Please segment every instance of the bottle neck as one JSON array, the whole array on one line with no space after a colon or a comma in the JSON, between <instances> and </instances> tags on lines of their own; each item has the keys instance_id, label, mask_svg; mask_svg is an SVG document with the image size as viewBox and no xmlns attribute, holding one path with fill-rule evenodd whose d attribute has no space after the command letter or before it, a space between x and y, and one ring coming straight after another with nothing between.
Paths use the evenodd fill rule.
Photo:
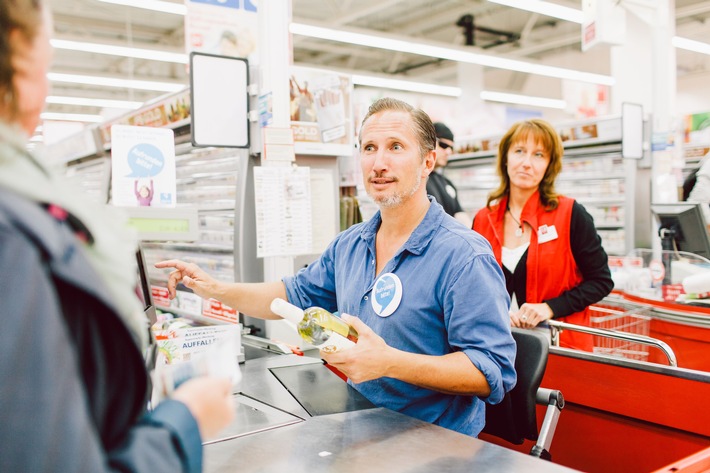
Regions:
<instances>
[{"instance_id":1,"label":"bottle neck","mask_svg":"<svg viewBox=\"0 0 710 473\"><path fill-rule=\"evenodd\" d=\"M304 311L292 304L280 298L275 298L272 302L270 306L271 311L285 319L296 324L300 323L304 317Z\"/></svg>"}]
</instances>

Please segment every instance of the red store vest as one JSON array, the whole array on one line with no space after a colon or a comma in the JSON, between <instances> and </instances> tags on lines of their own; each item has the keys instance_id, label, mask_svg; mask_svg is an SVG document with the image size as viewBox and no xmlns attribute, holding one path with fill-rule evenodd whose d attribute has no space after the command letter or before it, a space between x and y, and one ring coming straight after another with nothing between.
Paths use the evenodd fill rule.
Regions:
<instances>
[{"instance_id":1,"label":"red store vest","mask_svg":"<svg viewBox=\"0 0 710 473\"><path fill-rule=\"evenodd\" d=\"M539 192L532 195L523 208L520 220L534 229L531 235L526 267L527 271L526 282L526 303L539 303L556 297L579 284L583 279L572 254L570 239L570 227L572 208L575 200L559 195L559 204L556 210L546 211L539 199ZM504 218L509 197L505 196L489 209L485 207L478 212L474 221L473 229L485 237L491 244L497 262L502 266L502 246L504 231ZM593 348L592 336L574 331L562 331L560 338L560 346L574 348L591 352ZM586 309L563 318L568 323L589 326L589 311ZM558 238L538 244L538 237L545 227L555 227Z\"/></svg>"}]
</instances>

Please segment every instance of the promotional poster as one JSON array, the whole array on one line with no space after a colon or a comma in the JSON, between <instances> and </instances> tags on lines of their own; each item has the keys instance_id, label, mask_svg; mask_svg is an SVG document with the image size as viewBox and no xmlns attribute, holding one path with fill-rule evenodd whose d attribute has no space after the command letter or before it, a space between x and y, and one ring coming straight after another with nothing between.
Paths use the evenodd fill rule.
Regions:
<instances>
[{"instance_id":1,"label":"promotional poster","mask_svg":"<svg viewBox=\"0 0 710 473\"><path fill-rule=\"evenodd\" d=\"M111 129L112 183L112 202L114 206L133 207L176 207L176 179L174 133L171 129L121 125L113 125Z\"/></svg>"}]
</instances>

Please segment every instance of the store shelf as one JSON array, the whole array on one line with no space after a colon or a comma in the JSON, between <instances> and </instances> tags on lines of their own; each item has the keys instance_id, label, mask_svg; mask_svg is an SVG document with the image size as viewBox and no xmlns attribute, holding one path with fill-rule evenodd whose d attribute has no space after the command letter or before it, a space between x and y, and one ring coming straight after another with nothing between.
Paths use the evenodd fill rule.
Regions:
<instances>
[{"instance_id":1,"label":"store shelf","mask_svg":"<svg viewBox=\"0 0 710 473\"><path fill-rule=\"evenodd\" d=\"M354 151L353 147L348 144L319 143L315 142L311 143L307 142L294 142L294 150L296 155L313 156L325 156L329 157L338 156L352 156Z\"/></svg>"}]
</instances>

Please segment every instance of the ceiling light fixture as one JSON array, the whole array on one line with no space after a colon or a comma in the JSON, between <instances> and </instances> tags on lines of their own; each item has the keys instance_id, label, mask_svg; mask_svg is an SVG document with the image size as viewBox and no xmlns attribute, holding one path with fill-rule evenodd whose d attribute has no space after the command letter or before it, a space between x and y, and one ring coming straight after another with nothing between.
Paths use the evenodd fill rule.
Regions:
<instances>
[{"instance_id":1,"label":"ceiling light fixture","mask_svg":"<svg viewBox=\"0 0 710 473\"><path fill-rule=\"evenodd\" d=\"M144 102L107 99L59 96L48 96L46 99L46 103L53 104L82 106L89 107L111 108L120 109L127 109L132 110L140 107Z\"/></svg>"},{"instance_id":2,"label":"ceiling light fixture","mask_svg":"<svg viewBox=\"0 0 710 473\"><path fill-rule=\"evenodd\" d=\"M333 70L336 72L351 75L354 85L374 87L432 94L453 97L461 97L462 91L460 87L450 86L445 86L434 84L402 80L391 79L381 76L362 75L354 73L349 73L343 70ZM479 94L482 100L550 108L562 109L566 108L566 102L562 100L500 92L483 91Z\"/></svg>"},{"instance_id":3,"label":"ceiling light fixture","mask_svg":"<svg viewBox=\"0 0 710 473\"><path fill-rule=\"evenodd\" d=\"M101 2L125 6L129 6L167 13L182 15L186 15L187 7L183 4L175 3L157 0L97 0Z\"/></svg>"},{"instance_id":4,"label":"ceiling light fixture","mask_svg":"<svg viewBox=\"0 0 710 473\"><path fill-rule=\"evenodd\" d=\"M55 113L49 112L45 112L40 115L41 120L68 121L74 121L90 123L98 123L102 122L106 119L100 115L86 114Z\"/></svg>"},{"instance_id":5,"label":"ceiling light fixture","mask_svg":"<svg viewBox=\"0 0 710 473\"><path fill-rule=\"evenodd\" d=\"M77 51L118 56L182 64L188 64L188 56L183 53L179 53L149 49L138 48L96 43L90 43L78 41L57 39L51 39L51 45L56 49L60 49Z\"/></svg>"},{"instance_id":6,"label":"ceiling light fixture","mask_svg":"<svg viewBox=\"0 0 710 473\"><path fill-rule=\"evenodd\" d=\"M487 0L490 2L545 15L579 24L583 24L583 11L578 9L563 6L544 1L532 0ZM677 48L710 55L710 44L676 36L672 38L672 45Z\"/></svg>"},{"instance_id":7,"label":"ceiling light fixture","mask_svg":"<svg viewBox=\"0 0 710 473\"><path fill-rule=\"evenodd\" d=\"M676 36L672 38L672 45L677 48L691 51L708 55L710 55L710 44Z\"/></svg>"},{"instance_id":8,"label":"ceiling light fixture","mask_svg":"<svg viewBox=\"0 0 710 473\"><path fill-rule=\"evenodd\" d=\"M82 75L50 72L46 75L50 81L56 82L103 86L108 87L135 89L165 92L176 92L187 87L185 84L165 82L161 82L98 76L88 76Z\"/></svg>"},{"instance_id":9,"label":"ceiling light fixture","mask_svg":"<svg viewBox=\"0 0 710 473\"><path fill-rule=\"evenodd\" d=\"M576 23L581 24L583 21L583 14L582 10L563 6L544 1L534 0L488 0L489 2L524 10Z\"/></svg>"},{"instance_id":10,"label":"ceiling light fixture","mask_svg":"<svg viewBox=\"0 0 710 473\"><path fill-rule=\"evenodd\" d=\"M347 28L335 29L312 24L296 23L290 23L290 30L292 34L370 47L426 56L467 63L478 64L484 66L533 74L605 85L614 85L615 79L611 76L584 72L557 67L471 52L463 48L446 46L414 41L409 38L396 37L392 35L373 35L372 32Z\"/></svg>"},{"instance_id":11,"label":"ceiling light fixture","mask_svg":"<svg viewBox=\"0 0 710 473\"><path fill-rule=\"evenodd\" d=\"M391 89L455 97L461 96L462 92L460 87L448 86L404 80L394 79L382 77L354 74L351 76L354 85L367 86L371 87Z\"/></svg>"},{"instance_id":12,"label":"ceiling light fixture","mask_svg":"<svg viewBox=\"0 0 710 473\"><path fill-rule=\"evenodd\" d=\"M559 109L565 109L567 105L564 100L546 98L513 94L509 93L486 91L481 91L480 96L481 100L509 103L539 107Z\"/></svg>"}]
</instances>

